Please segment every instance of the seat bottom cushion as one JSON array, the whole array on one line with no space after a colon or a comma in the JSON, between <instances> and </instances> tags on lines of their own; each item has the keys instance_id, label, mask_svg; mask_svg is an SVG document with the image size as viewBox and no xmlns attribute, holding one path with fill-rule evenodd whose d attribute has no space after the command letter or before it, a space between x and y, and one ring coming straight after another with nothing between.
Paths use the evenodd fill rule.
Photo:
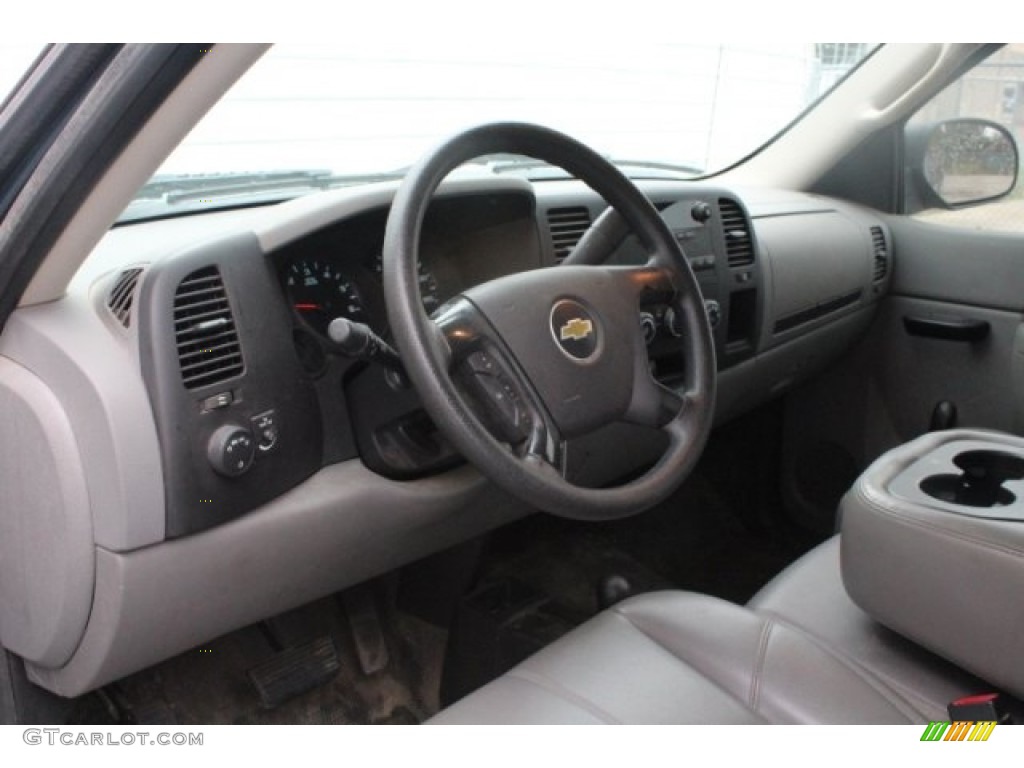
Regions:
<instances>
[{"instance_id":1,"label":"seat bottom cushion","mask_svg":"<svg viewBox=\"0 0 1024 768\"><path fill-rule=\"evenodd\" d=\"M929 720L921 710L875 675L828 648L822 641L778 615L765 615L713 597L683 592L655 592L632 598L599 615L488 685L440 713L430 722L440 724L645 723L708 724L787 723L915 723Z\"/></svg>"},{"instance_id":2,"label":"seat bottom cushion","mask_svg":"<svg viewBox=\"0 0 1024 768\"><path fill-rule=\"evenodd\" d=\"M961 696L994 690L992 686L876 622L853 602L843 586L840 565L840 541L838 535L814 549L781 573L758 593L747 606L757 613L778 619L800 629L860 666L910 701L931 720L947 720L947 704Z\"/></svg>"}]
</instances>

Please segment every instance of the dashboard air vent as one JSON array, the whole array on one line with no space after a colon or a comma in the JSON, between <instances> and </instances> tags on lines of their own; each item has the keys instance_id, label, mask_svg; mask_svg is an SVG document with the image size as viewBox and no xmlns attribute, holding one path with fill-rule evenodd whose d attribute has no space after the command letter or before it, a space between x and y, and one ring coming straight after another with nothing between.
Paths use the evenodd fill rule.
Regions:
<instances>
[{"instance_id":1,"label":"dashboard air vent","mask_svg":"<svg viewBox=\"0 0 1024 768\"><path fill-rule=\"evenodd\" d=\"M721 198L718 202L725 242L728 266L732 268L749 265L754 262L754 254L753 241L750 228L750 224L743 210L736 201L726 198Z\"/></svg>"},{"instance_id":2,"label":"dashboard air vent","mask_svg":"<svg viewBox=\"0 0 1024 768\"><path fill-rule=\"evenodd\" d=\"M115 318L123 327L129 328L131 320L131 311L139 279L143 271L143 268L131 268L120 273L107 295L106 306Z\"/></svg>"},{"instance_id":3,"label":"dashboard air vent","mask_svg":"<svg viewBox=\"0 0 1024 768\"><path fill-rule=\"evenodd\" d=\"M186 388L194 389L229 379L242 373L244 363L234 319L218 267L211 266L191 273L182 280L176 292L174 302L174 332L183 381Z\"/></svg>"},{"instance_id":4,"label":"dashboard air vent","mask_svg":"<svg viewBox=\"0 0 1024 768\"><path fill-rule=\"evenodd\" d=\"M872 241L874 260L874 274L873 278L874 282L880 282L888 275L889 267L889 252L882 227L874 226L870 229Z\"/></svg>"},{"instance_id":5,"label":"dashboard air vent","mask_svg":"<svg viewBox=\"0 0 1024 768\"><path fill-rule=\"evenodd\" d=\"M547 214L550 233L557 263L561 263L569 254L590 226L591 222L591 215L589 209L585 207L551 208Z\"/></svg>"}]
</instances>

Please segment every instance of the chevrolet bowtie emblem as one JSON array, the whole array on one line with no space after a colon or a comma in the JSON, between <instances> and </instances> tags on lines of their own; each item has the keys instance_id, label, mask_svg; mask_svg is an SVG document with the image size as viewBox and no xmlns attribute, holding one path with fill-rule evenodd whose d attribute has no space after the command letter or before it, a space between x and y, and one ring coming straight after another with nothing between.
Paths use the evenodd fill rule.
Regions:
<instances>
[{"instance_id":1,"label":"chevrolet bowtie emblem","mask_svg":"<svg viewBox=\"0 0 1024 768\"><path fill-rule=\"evenodd\" d=\"M572 340L576 341L586 339L593 331L593 324L591 320L577 317L569 320L558 330L561 341Z\"/></svg>"}]
</instances>

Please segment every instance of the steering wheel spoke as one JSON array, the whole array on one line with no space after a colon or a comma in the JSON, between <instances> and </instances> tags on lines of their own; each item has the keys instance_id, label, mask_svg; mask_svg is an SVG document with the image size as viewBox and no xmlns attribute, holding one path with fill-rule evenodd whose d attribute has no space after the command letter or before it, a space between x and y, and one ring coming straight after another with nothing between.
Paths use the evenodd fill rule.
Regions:
<instances>
[{"instance_id":1,"label":"steering wheel spoke","mask_svg":"<svg viewBox=\"0 0 1024 768\"><path fill-rule=\"evenodd\" d=\"M641 266L606 266L595 268L603 270L617 285L618 290L631 297L638 305L665 304L672 302L677 292L670 269L663 267L653 261Z\"/></svg>"},{"instance_id":2,"label":"steering wheel spoke","mask_svg":"<svg viewBox=\"0 0 1024 768\"><path fill-rule=\"evenodd\" d=\"M586 231L569 254L563 261L563 265L603 265L630 232L629 224L614 208L608 207Z\"/></svg>"},{"instance_id":3,"label":"steering wheel spoke","mask_svg":"<svg viewBox=\"0 0 1024 768\"><path fill-rule=\"evenodd\" d=\"M566 471L566 458L565 443L556 427L548 420L539 420L534 423L534 428L526 445L526 449L522 452L521 457L528 465L540 468L547 472L551 472L564 479Z\"/></svg>"},{"instance_id":4,"label":"steering wheel spoke","mask_svg":"<svg viewBox=\"0 0 1024 768\"><path fill-rule=\"evenodd\" d=\"M669 388L648 375L644 377L638 376L639 380L634 390L633 400L624 416L624 421L637 425L661 428L677 418L693 401L692 396Z\"/></svg>"},{"instance_id":5,"label":"steering wheel spoke","mask_svg":"<svg viewBox=\"0 0 1024 768\"><path fill-rule=\"evenodd\" d=\"M561 469L561 438L542 399L486 319L468 299L460 296L438 313L437 326L446 341L448 371L471 405L475 415L496 440L509 446L513 452L524 457L536 456Z\"/></svg>"}]
</instances>

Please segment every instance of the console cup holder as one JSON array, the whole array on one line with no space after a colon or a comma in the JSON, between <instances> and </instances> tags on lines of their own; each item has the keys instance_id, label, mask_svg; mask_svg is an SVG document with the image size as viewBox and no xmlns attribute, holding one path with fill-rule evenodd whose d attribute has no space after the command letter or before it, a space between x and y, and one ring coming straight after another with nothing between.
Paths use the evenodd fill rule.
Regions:
<instances>
[{"instance_id":1,"label":"console cup holder","mask_svg":"<svg viewBox=\"0 0 1024 768\"><path fill-rule=\"evenodd\" d=\"M1002 484L1006 481L1024 479L1024 458L1007 452L990 450L971 450L958 453L952 461L963 472L959 474L940 474L927 477L919 483L921 491L938 500L971 507L999 507L1011 505L1016 501L1016 496Z\"/></svg>"}]
</instances>

